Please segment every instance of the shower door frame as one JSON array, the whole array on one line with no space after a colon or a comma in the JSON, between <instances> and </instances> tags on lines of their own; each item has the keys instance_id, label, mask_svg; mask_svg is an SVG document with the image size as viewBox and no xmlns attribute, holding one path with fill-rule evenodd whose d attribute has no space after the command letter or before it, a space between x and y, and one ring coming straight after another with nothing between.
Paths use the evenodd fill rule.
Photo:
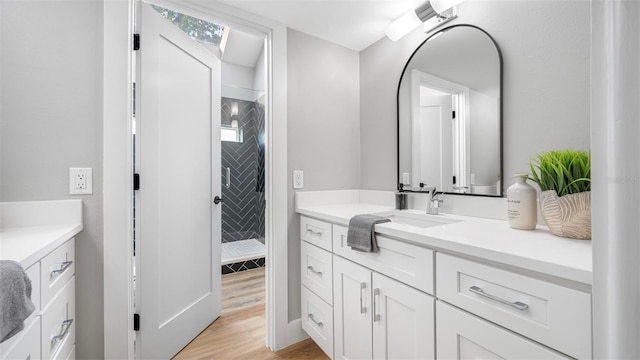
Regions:
<instances>
[{"instance_id":1,"label":"shower door frame","mask_svg":"<svg viewBox=\"0 0 640 360\"><path fill-rule=\"evenodd\" d=\"M104 23L104 57L105 61L104 78L104 223L104 358L134 358L133 302L132 231L132 209L133 169L131 162L133 153L131 136L132 118L130 110L132 105L132 46L135 0L105 2ZM227 25L231 24L266 35L267 87L265 130L267 140L265 152L266 231L265 236L267 248L266 290L267 346L275 351L305 338L299 322L288 323L288 285L287 218L288 206L287 147L287 58L286 26L281 24L221 3L198 4L183 1L169 1L153 0L148 2L179 11L192 16L199 16Z\"/></svg>"}]
</instances>

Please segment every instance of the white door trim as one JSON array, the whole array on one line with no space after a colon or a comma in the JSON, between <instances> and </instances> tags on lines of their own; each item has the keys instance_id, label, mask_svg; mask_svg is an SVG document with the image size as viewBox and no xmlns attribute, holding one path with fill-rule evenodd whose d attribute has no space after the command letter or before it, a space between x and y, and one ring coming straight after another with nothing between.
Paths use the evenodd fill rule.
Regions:
<instances>
[{"instance_id":1,"label":"white door trim","mask_svg":"<svg viewBox=\"0 0 640 360\"><path fill-rule=\"evenodd\" d=\"M104 136L103 141L104 205L104 354L106 359L133 359L133 290L131 285L133 277L131 264L132 244L131 238L132 148L130 132L131 126L131 61L132 55L131 44L134 0L104 1ZM288 327L287 175L287 31L284 25L224 4L216 3L196 4L182 1L171 3L173 8L177 6L207 14L213 17L265 33L268 37L268 69L270 110L267 115L266 174L266 189L267 205L266 214L267 244L267 284L266 305L268 337L266 343L273 351L289 346Z\"/></svg>"},{"instance_id":2,"label":"white door trim","mask_svg":"<svg viewBox=\"0 0 640 360\"><path fill-rule=\"evenodd\" d=\"M104 1L104 58L103 71L104 77L103 106L103 262L104 320L104 359L134 359L133 311L132 264L132 195L133 191L132 176L132 135L132 60L133 0Z\"/></svg>"}]
</instances>

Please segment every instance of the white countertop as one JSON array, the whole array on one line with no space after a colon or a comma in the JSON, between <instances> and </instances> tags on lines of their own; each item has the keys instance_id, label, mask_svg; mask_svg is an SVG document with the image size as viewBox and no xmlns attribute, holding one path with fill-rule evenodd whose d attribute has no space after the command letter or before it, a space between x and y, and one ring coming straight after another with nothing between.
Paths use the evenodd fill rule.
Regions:
<instances>
[{"instance_id":1,"label":"white countertop","mask_svg":"<svg viewBox=\"0 0 640 360\"><path fill-rule=\"evenodd\" d=\"M17 261L26 269L71 238L80 232L83 228L83 224L68 224L70 225L46 226L38 226L4 229L0 229L0 260L13 260Z\"/></svg>"},{"instance_id":2,"label":"white countertop","mask_svg":"<svg viewBox=\"0 0 640 360\"><path fill-rule=\"evenodd\" d=\"M45 201L11 202L0 203L0 260L16 260L26 269L71 238L77 234L83 229L82 212L82 200L61 200L59 201Z\"/></svg>"},{"instance_id":3,"label":"white countertop","mask_svg":"<svg viewBox=\"0 0 640 360\"><path fill-rule=\"evenodd\" d=\"M457 222L425 228L392 222L376 225L376 232L412 243L442 251L462 254L489 260L548 275L592 285L592 252L591 241L569 239L555 236L548 231L546 227L539 225L536 230L519 230L510 228L506 221L442 214L437 216ZM307 203L297 205L296 211L300 214L342 225L347 227L351 217L358 214L376 214L396 211L393 207L376 204L357 203L329 204L315 205ZM423 211L413 210L401 210L408 214L423 214Z\"/></svg>"}]
</instances>

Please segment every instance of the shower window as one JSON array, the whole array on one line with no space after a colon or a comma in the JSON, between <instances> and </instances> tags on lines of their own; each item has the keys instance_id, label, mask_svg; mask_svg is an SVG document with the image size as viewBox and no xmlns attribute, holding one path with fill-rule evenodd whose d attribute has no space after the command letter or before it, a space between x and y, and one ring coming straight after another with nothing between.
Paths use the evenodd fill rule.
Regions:
<instances>
[{"instance_id":1,"label":"shower window","mask_svg":"<svg viewBox=\"0 0 640 360\"><path fill-rule=\"evenodd\" d=\"M232 127L227 127L223 126L221 129L221 139L222 141L243 143L243 133L242 128Z\"/></svg>"}]
</instances>

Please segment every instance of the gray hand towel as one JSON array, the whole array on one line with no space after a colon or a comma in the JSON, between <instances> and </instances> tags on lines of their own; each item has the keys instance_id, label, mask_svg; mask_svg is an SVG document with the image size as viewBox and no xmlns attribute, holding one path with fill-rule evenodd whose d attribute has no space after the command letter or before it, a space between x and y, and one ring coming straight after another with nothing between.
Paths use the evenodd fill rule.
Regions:
<instances>
[{"instance_id":1,"label":"gray hand towel","mask_svg":"<svg viewBox=\"0 0 640 360\"><path fill-rule=\"evenodd\" d=\"M378 252L379 250L375 236L375 224L390 222L390 219L378 216L367 214L362 215L356 215L350 219L347 237L347 245L351 247L353 250L365 252Z\"/></svg>"},{"instance_id":2,"label":"gray hand towel","mask_svg":"<svg viewBox=\"0 0 640 360\"><path fill-rule=\"evenodd\" d=\"M0 263L0 343L4 342L21 331L24 327L24 320L36 309L31 300L31 296L32 288L30 280L19 263L11 260L2 260Z\"/></svg>"}]
</instances>

